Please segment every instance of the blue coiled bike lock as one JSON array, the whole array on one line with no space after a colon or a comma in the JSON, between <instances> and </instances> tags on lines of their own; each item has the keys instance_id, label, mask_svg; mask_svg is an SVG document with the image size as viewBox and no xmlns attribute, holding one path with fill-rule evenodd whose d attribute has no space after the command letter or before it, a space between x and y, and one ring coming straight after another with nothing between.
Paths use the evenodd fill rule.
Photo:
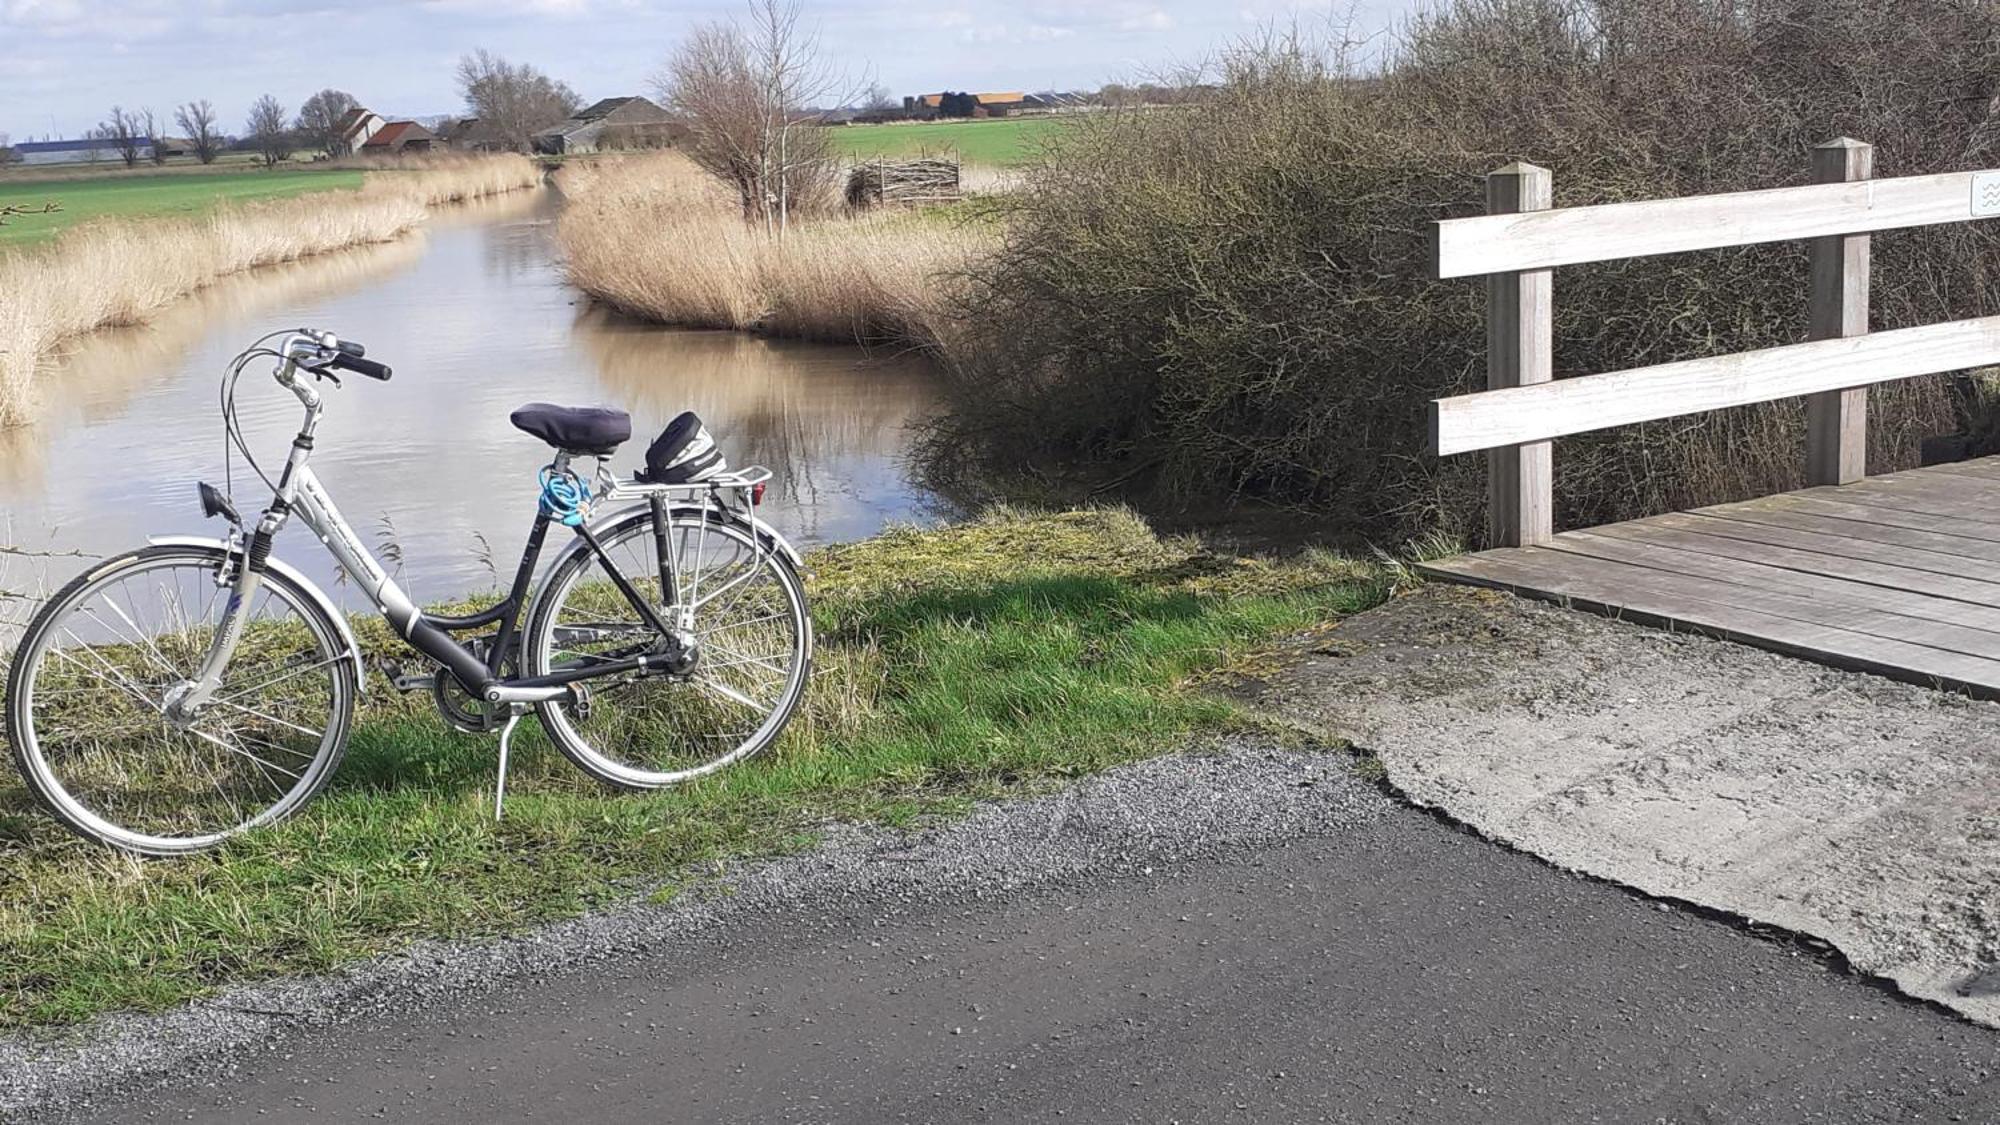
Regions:
<instances>
[{"instance_id":1,"label":"blue coiled bike lock","mask_svg":"<svg viewBox=\"0 0 2000 1125\"><path fill-rule=\"evenodd\" d=\"M569 527L580 527L587 517L591 498L588 484L574 473L566 471L559 472L552 466L543 468L540 475L541 493L539 502L541 512L553 520Z\"/></svg>"}]
</instances>

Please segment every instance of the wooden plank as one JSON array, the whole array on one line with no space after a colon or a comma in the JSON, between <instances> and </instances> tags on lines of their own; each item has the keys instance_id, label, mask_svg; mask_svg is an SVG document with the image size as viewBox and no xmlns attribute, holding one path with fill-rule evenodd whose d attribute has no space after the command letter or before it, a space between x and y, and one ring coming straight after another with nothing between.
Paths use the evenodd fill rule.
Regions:
<instances>
[{"instance_id":1,"label":"wooden plank","mask_svg":"<svg viewBox=\"0 0 2000 1125\"><path fill-rule=\"evenodd\" d=\"M2000 564L1969 556L1944 553L1916 547L1887 543L1856 537L1732 520L1703 514L1675 513L1645 520L1648 525L1817 552L1842 558L1866 561L1993 583L2000 591Z\"/></svg>"},{"instance_id":2,"label":"wooden plank","mask_svg":"<svg viewBox=\"0 0 2000 1125\"><path fill-rule=\"evenodd\" d=\"M1996 465L1993 458L1982 458L1968 461L1938 464L1911 471L1918 474L1936 474L1951 477L1963 476L1979 480L2000 480L2000 465Z\"/></svg>"},{"instance_id":3,"label":"wooden plank","mask_svg":"<svg viewBox=\"0 0 2000 1125\"><path fill-rule=\"evenodd\" d=\"M1659 544L1807 573L1921 593L1978 605L2000 607L2000 584L1794 548L1691 532L1642 521L1596 528L1595 534Z\"/></svg>"},{"instance_id":4,"label":"wooden plank","mask_svg":"<svg viewBox=\"0 0 2000 1125\"><path fill-rule=\"evenodd\" d=\"M2000 363L2000 315L1794 345L1469 394L1432 402L1431 451L1439 456L1544 440L1644 421Z\"/></svg>"},{"instance_id":5,"label":"wooden plank","mask_svg":"<svg viewBox=\"0 0 2000 1125\"><path fill-rule=\"evenodd\" d=\"M1765 505L1743 504L1696 510L1695 514L1719 519L1903 546L2000 564L2000 542L1952 534Z\"/></svg>"},{"instance_id":6,"label":"wooden plank","mask_svg":"<svg viewBox=\"0 0 2000 1125\"><path fill-rule=\"evenodd\" d=\"M1951 173L1568 208L1533 214L1481 216L1435 223L1434 277L1443 278L1558 267L1593 262L1968 221L1973 218L1973 172Z\"/></svg>"},{"instance_id":7,"label":"wooden plank","mask_svg":"<svg viewBox=\"0 0 2000 1125\"><path fill-rule=\"evenodd\" d=\"M1740 602L1719 587L1736 585L1761 598L1787 599L1762 606L1787 616L2000 659L2000 609L1837 579L1663 545L1589 533L1570 533L1558 538L1551 548L1641 567L1661 570L1716 587L1702 595L1710 599L1758 607L1758 602ZM1880 615L1864 627L1860 614ZM1935 638L1954 637L1948 644Z\"/></svg>"},{"instance_id":8,"label":"wooden plank","mask_svg":"<svg viewBox=\"0 0 2000 1125\"><path fill-rule=\"evenodd\" d=\"M1973 520L1990 520L2000 515L2000 492L1981 482L1963 477L1955 478L1952 486L1939 485L1934 478L1923 480L1884 477L1867 479L1839 488L1838 494L1855 502L1897 507L1941 516Z\"/></svg>"},{"instance_id":9,"label":"wooden plank","mask_svg":"<svg viewBox=\"0 0 2000 1125\"><path fill-rule=\"evenodd\" d=\"M1810 247L1810 339L1821 341L1868 334L1871 255L1870 235L1831 235L1814 239ZM1836 485L1858 480L1866 475L1868 391L1864 388L1821 391L1808 399L1806 478L1813 485ZM1847 137L1814 149L1813 176L1820 184L1862 181L1873 178L1873 147Z\"/></svg>"},{"instance_id":10,"label":"wooden plank","mask_svg":"<svg viewBox=\"0 0 2000 1125\"><path fill-rule=\"evenodd\" d=\"M1487 336L1487 386L1489 390L1548 383L1553 377L1553 332L1552 273L1546 270L1497 274L1488 279ZM1553 534L1552 445L1544 441L1491 449L1488 454L1488 541L1499 547L1545 543ZM1552 207L1552 179L1547 169L1518 162L1492 173L1487 180L1488 211L1496 214L1541 211Z\"/></svg>"},{"instance_id":11,"label":"wooden plank","mask_svg":"<svg viewBox=\"0 0 2000 1125\"><path fill-rule=\"evenodd\" d=\"M2000 695L2000 662L1806 622L1745 608L1718 604L1675 591L1662 591L1644 568L1601 562L1547 548L1518 548L1484 553L1426 565L1421 570L1454 580L1490 586L1645 623L1688 629L1830 664L1969 691L1988 697Z\"/></svg>"},{"instance_id":12,"label":"wooden plank","mask_svg":"<svg viewBox=\"0 0 2000 1125\"><path fill-rule=\"evenodd\" d=\"M1826 490L1819 494L1789 493L1727 507L1749 510L1776 510L1814 513L1847 520L1896 528L1906 528L2000 543L2000 523L1911 511L1898 507L1882 505L1880 498L1860 497L1836 490ZM1876 504L1866 503L1875 498Z\"/></svg>"}]
</instances>

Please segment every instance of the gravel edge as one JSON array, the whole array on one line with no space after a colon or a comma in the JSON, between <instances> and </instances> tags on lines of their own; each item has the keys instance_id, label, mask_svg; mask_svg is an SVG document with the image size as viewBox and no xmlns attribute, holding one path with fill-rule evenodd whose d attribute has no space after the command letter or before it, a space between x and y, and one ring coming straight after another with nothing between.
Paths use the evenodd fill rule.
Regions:
<instances>
[{"instance_id":1,"label":"gravel edge","mask_svg":"<svg viewBox=\"0 0 2000 1125\"><path fill-rule=\"evenodd\" d=\"M661 906L640 899L520 935L482 942L426 943L328 975L281 979L242 986L164 1013L110 1015L78 1027L0 1035L0 1120L38 1119L146 1088L220 1080L245 1057L314 1033L374 1016L465 1001L521 981L586 971L596 963L637 954L665 956L728 945L731 934L780 912L795 915L863 902L886 918L1100 874L1143 873L1158 865L1323 834L1385 816L1395 803L1357 776L1345 753L1283 749L1267 738L1240 735L1202 744L1079 781L1050 796L981 805L963 819L913 832L840 824L827 826L819 846L795 856L720 866L700 889Z\"/></svg>"}]
</instances>

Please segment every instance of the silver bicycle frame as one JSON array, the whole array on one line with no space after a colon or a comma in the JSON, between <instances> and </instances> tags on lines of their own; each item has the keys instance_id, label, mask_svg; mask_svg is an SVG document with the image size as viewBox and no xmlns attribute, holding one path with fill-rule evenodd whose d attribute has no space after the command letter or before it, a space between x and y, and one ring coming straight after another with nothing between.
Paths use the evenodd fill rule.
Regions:
<instances>
[{"instance_id":1,"label":"silver bicycle frame","mask_svg":"<svg viewBox=\"0 0 2000 1125\"><path fill-rule=\"evenodd\" d=\"M183 716L210 701L243 635L248 613L263 580L263 559L252 557L261 542L264 553L294 511L403 637L409 638L421 616L413 602L363 544L309 466L313 437L325 406L319 391L299 376L298 355L303 348L321 349L321 342L300 334L288 338L282 351L286 357L275 374L277 381L296 396L305 410L305 419L284 464L271 504L263 514L236 570L233 590L211 646L193 683L173 701L173 710ZM551 696L545 692L531 692L538 697L521 702L536 702Z\"/></svg>"}]
</instances>

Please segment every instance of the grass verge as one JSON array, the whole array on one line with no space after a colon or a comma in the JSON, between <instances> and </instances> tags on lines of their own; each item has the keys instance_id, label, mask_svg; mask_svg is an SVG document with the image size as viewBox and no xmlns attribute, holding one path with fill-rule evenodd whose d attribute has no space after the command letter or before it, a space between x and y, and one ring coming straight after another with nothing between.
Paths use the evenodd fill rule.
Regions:
<instances>
[{"instance_id":1,"label":"grass verge","mask_svg":"<svg viewBox=\"0 0 2000 1125\"><path fill-rule=\"evenodd\" d=\"M536 733L523 739L503 823L490 819L494 741L447 732L421 698L392 696L376 678L335 786L297 819L195 860L140 863L72 839L36 809L11 773L0 779L0 1027L72 1022L109 1009L159 1009L231 982L332 967L424 938L464 938L512 931L673 884L690 863L797 848L830 819L896 823L1026 791L1182 746L1190 735L1250 721L1229 701L1197 686L1274 639L1373 605L1386 589L1376 568L1322 553L1280 561L1212 555L1191 540L1162 540L1129 512L1087 511L1047 516L1000 512L966 525L933 531L903 530L815 554L812 592L821 648L807 707L767 757L681 789L646 796L611 793L584 780Z\"/></svg>"}]
</instances>

